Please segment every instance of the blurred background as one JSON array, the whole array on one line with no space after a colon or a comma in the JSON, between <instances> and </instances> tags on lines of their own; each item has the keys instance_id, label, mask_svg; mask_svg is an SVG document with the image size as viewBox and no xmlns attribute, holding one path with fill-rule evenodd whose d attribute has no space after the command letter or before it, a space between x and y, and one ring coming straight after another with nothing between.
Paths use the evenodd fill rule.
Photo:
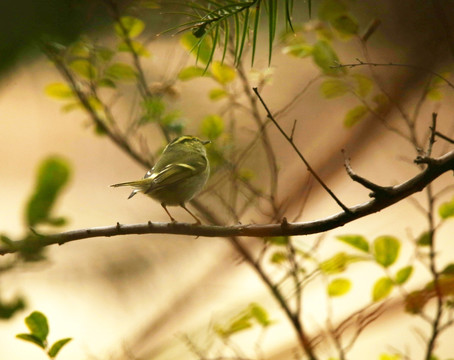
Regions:
<instances>
[{"instance_id":1,"label":"blurred background","mask_svg":"<svg viewBox=\"0 0 454 360\"><path fill-rule=\"evenodd\" d=\"M197 359L197 349L208 348L214 341L213 324L224 323L253 301L266 308L275 324L265 332L255 329L240 333L216 353L219 359L223 350L235 357L274 359L294 359L296 341L293 331L277 303L257 275L225 239L162 235L146 235L88 239L47 248L45 261L21 264L0 276L0 295L3 302L23 295L27 307L8 320L0 320L0 358L14 360L46 358L39 348L14 338L16 334L26 332L23 318L35 309L43 312L49 319L51 341L66 337L73 338L58 357L64 359ZM39 163L49 155L60 155L70 163L72 171L69 185L58 199L55 210L70 221L62 230L168 220L160 205L142 195L126 201L128 190L108 188L110 184L140 178L146 170L105 137L96 135L84 111L62 112L62 103L47 97L44 90L48 84L63 81L54 66L39 50L37 42L45 39L68 44L85 34L97 43L110 44L113 40L113 23L105 4L97 1L4 1L0 6L0 156L1 172L0 233L18 239L27 232L23 215L26 201L33 190ZM356 98L325 99L320 93L320 83L308 88L279 121L290 132L294 119L298 120L294 136L296 144L334 192L349 206L368 201L368 191L350 180L344 170L341 149L347 149L355 172L381 185L392 185L402 182L419 172L411 162L416 154L410 145L369 116L349 130L342 123L343 114L357 104ZM454 1L370 1L346 2L363 29L376 18L382 22L367 44L370 57L376 63L406 63L441 73L451 69L454 52ZM188 133L198 133L203 117L221 110L223 103L211 101L207 96L213 80L201 78L186 82L176 80L179 70L196 62L180 44L179 36L154 36L175 24L175 18L158 10L150 10L139 15L147 26L143 37L151 56L141 60L149 84L172 83L178 94L172 105L184 114ZM361 234L370 239L383 235L394 235L403 242L397 268L418 261L413 240L428 226L413 201L406 200L388 209L323 235L296 237L295 242L306 248L319 241L318 254L326 259L345 248L334 236L344 234ZM287 218L310 222L341 211L332 199L311 180L305 168L276 129L270 126L268 131L279 165L279 200L288 203ZM400 294L396 290L386 303L384 315L363 333L349 354L348 359L377 359L381 353L398 350L418 360L425 348L419 334L428 334L429 326L418 317L404 313ZM304 292L304 319L306 329L311 335L325 337L327 317L336 323L371 302L370 287L384 273L380 268L360 263L349 268L348 275L354 285L350 293L334 300L334 313L329 314L323 282L313 282ZM283 45L277 43L273 52L272 81L263 88L262 95L273 112L279 110L320 73L313 61L282 54ZM376 67L376 76L401 107L413 111L428 80L428 72L400 67ZM443 88L443 97L425 101L419 111L421 137L427 133L433 111L438 112L438 129L449 136L453 135L453 90ZM133 85L124 85L122 99L114 110L124 125L137 114L138 99ZM448 223L440 229L438 253L440 269L452 261L452 224ZM342 63L357 63L356 58L364 59L360 43L354 40L334 44ZM260 35L253 71L268 69L266 33ZM440 337L436 352L442 360L454 354L450 328ZM141 135L155 152L165 144L155 127L147 127ZM260 180L264 161L261 153L252 151L246 162ZM421 268L414 273L406 286L409 291L421 288L427 281L427 272ZM239 128L246 136L256 131L253 122L245 113L237 112ZM240 219L244 223L262 223L267 216L252 208ZM402 124L400 113L391 107L384 116L389 124ZM296 6L298 22L309 22L306 2ZM452 174L445 174L433 184L436 191L452 183ZM329 359L333 346L327 341L320 346L320 358ZM215 199L200 197L213 212L220 211ZM439 140L434 147L434 155L440 155L449 148ZM171 209L179 221L192 221L184 211ZM251 86L257 83L248 61L244 62ZM263 242L256 239L242 239L257 251ZM320 3L312 0L314 17ZM422 203L426 195L422 193L414 197ZM8 263L13 255L4 255L1 260ZM366 74L366 67L353 69ZM453 191L439 200L449 200Z\"/></svg>"}]
</instances>

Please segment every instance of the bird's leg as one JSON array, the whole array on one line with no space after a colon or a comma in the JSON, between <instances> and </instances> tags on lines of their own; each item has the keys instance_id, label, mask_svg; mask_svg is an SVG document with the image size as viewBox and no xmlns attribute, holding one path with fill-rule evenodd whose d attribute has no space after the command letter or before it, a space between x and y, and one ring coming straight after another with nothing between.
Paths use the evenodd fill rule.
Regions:
<instances>
[{"instance_id":1,"label":"bird's leg","mask_svg":"<svg viewBox=\"0 0 454 360\"><path fill-rule=\"evenodd\" d=\"M165 203L161 203L161 205L166 212L170 218L172 222L176 222L176 221L169 212L166 207Z\"/></svg>"},{"instance_id":2,"label":"bird's leg","mask_svg":"<svg viewBox=\"0 0 454 360\"><path fill-rule=\"evenodd\" d=\"M188 212L196 221L195 225L201 225L201 223L200 219L199 219L188 209L186 207L184 203L180 203L180 206Z\"/></svg>"}]
</instances>

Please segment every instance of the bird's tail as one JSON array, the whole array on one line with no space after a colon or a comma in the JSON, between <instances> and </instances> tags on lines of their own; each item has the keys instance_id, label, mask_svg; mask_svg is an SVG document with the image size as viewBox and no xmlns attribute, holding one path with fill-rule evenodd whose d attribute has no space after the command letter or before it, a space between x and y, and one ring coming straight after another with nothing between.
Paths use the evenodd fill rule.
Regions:
<instances>
[{"instance_id":1,"label":"bird's tail","mask_svg":"<svg viewBox=\"0 0 454 360\"><path fill-rule=\"evenodd\" d=\"M129 186L135 188L131 193L128 198L129 199L135 195L137 193L142 191L146 191L150 186L150 179L141 179L141 180L125 182L116 184L110 185L110 187L118 187Z\"/></svg>"},{"instance_id":2,"label":"bird's tail","mask_svg":"<svg viewBox=\"0 0 454 360\"><path fill-rule=\"evenodd\" d=\"M135 187L139 188L143 186L143 180L138 180L136 181L132 181L120 183L114 184L109 186L112 187L117 187L128 186Z\"/></svg>"}]
</instances>

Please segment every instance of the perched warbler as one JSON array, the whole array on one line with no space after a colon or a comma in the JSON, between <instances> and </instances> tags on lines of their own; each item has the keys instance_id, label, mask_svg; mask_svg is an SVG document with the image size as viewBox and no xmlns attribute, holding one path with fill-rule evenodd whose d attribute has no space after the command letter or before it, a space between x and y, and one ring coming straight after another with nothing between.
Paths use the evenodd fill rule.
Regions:
<instances>
[{"instance_id":1,"label":"perched warbler","mask_svg":"<svg viewBox=\"0 0 454 360\"><path fill-rule=\"evenodd\" d=\"M191 211L186 208L185 203L190 200L202 190L209 176L210 168L205 147L211 141L204 141L196 137L185 135L177 138L170 142L164 149L160 157L152 169L147 172L143 179L111 185L112 187L129 186L134 188L128 198L133 197L136 193L141 192L160 202L161 205L169 216L172 222L176 221L168 211L166 206L180 206L184 209L195 219L197 224L201 224L201 222Z\"/></svg>"}]
</instances>

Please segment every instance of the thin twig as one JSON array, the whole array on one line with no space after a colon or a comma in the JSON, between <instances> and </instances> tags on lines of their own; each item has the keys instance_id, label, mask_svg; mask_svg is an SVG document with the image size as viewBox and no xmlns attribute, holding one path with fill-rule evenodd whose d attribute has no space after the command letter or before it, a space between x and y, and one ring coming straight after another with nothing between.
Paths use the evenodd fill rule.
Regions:
<instances>
[{"instance_id":1,"label":"thin twig","mask_svg":"<svg viewBox=\"0 0 454 360\"><path fill-rule=\"evenodd\" d=\"M454 139L450 138L445 135L444 135L438 131L435 131L435 135L452 144L454 144Z\"/></svg>"},{"instance_id":2,"label":"thin twig","mask_svg":"<svg viewBox=\"0 0 454 360\"><path fill-rule=\"evenodd\" d=\"M350 211L337 197L329 188L318 175L313 169L304 157L300 151L292 140L285 132L279 124L274 117L256 88L253 88L253 90L259 99L267 113L267 116L273 123L289 143L293 148L303 162L306 166L308 170L335 201L346 213Z\"/></svg>"},{"instance_id":3,"label":"thin twig","mask_svg":"<svg viewBox=\"0 0 454 360\"><path fill-rule=\"evenodd\" d=\"M357 58L357 63L348 63L344 64L340 63L331 67L334 68L338 68L347 67L351 68L361 66L368 66L377 67L384 66L399 67L403 67L425 72L433 75L439 78L443 81L450 87L454 89L454 84L442 75L434 71L424 67L412 64L396 63L391 62L385 63L365 62Z\"/></svg>"}]
</instances>

